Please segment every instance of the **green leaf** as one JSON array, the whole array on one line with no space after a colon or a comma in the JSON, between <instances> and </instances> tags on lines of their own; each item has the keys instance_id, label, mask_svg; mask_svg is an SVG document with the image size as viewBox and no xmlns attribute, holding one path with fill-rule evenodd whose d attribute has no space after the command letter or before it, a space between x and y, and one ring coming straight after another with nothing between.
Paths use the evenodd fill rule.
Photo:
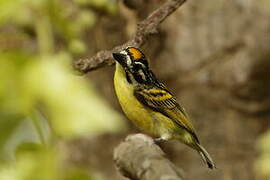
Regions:
<instances>
[{"instance_id":1,"label":"green leaf","mask_svg":"<svg viewBox=\"0 0 270 180\"><path fill-rule=\"evenodd\" d=\"M58 165L59 157L58 159L57 154L54 150L50 149L45 149L43 150L34 152L30 152L26 151L20 155L16 161L16 162L11 163L7 164L3 164L0 168L0 179L17 180L57 180L61 178L61 173L58 172L59 164Z\"/></svg>"},{"instance_id":2,"label":"green leaf","mask_svg":"<svg viewBox=\"0 0 270 180\"><path fill-rule=\"evenodd\" d=\"M68 173L66 173L65 177L62 179L67 180L90 180L92 179L88 172L86 171L82 168L69 168Z\"/></svg>"},{"instance_id":3,"label":"green leaf","mask_svg":"<svg viewBox=\"0 0 270 180\"><path fill-rule=\"evenodd\" d=\"M45 108L44 111L48 113L49 120L55 134L61 137L70 138L70 137L86 135L94 135L108 131L115 132L124 129L123 119L116 111L112 110L106 102L95 92L93 88L89 86L84 77L81 77L74 75L70 68L70 64L68 63L68 57L64 55L54 56L46 57L46 59L32 63L25 71L24 83L25 97L27 99L31 98L42 103Z\"/></svg>"},{"instance_id":4,"label":"green leaf","mask_svg":"<svg viewBox=\"0 0 270 180\"><path fill-rule=\"evenodd\" d=\"M19 124L22 118L23 117L17 114L14 114L2 112L0 110L0 133L1 131L0 140L0 161L4 159L4 157L2 157L2 153L3 147L8 140L11 135L16 128Z\"/></svg>"}]
</instances>

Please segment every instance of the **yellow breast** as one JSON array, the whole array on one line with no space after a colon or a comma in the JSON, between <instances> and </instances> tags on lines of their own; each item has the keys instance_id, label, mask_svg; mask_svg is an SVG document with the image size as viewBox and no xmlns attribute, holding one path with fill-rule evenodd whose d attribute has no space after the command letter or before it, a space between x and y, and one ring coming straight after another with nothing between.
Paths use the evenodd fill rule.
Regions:
<instances>
[{"instance_id":1,"label":"yellow breast","mask_svg":"<svg viewBox=\"0 0 270 180\"><path fill-rule=\"evenodd\" d=\"M114 78L114 83L116 94L118 98L120 104L123 110L126 115L136 126L142 130L155 134L156 134L155 129L155 122L151 116L152 112L148 109L143 106L135 97L133 94L134 87L130 84L127 82L125 73L121 66L117 63L116 68L116 70Z\"/></svg>"},{"instance_id":2,"label":"yellow breast","mask_svg":"<svg viewBox=\"0 0 270 180\"><path fill-rule=\"evenodd\" d=\"M117 62L116 69L114 79L114 83L116 94L123 111L130 120L140 129L153 135L161 137L168 139L172 136L174 132L176 127L175 123L170 119L162 114L154 111L140 103L133 94L134 92L134 86L128 83L126 79L126 75L125 72Z\"/></svg>"}]
</instances>

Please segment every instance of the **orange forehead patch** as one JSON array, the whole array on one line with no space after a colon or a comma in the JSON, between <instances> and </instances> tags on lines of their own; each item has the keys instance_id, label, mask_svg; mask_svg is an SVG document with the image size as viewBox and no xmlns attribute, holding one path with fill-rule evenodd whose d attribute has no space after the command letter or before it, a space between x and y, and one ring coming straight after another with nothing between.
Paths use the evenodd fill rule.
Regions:
<instances>
[{"instance_id":1,"label":"orange forehead patch","mask_svg":"<svg viewBox=\"0 0 270 180\"><path fill-rule=\"evenodd\" d=\"M128 48L128 52L129 52L133 59L134 60L140 59L144 56L143 55L138 49L131 47L132 48Z\"/></svg>"}]
</instances>

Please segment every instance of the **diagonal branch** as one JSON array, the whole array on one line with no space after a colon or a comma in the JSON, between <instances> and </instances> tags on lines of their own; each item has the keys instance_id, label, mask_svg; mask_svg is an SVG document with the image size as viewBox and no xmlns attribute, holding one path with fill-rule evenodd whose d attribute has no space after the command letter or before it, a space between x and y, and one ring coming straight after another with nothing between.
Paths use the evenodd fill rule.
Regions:
<instances>
[{"instance_id":1,"label":"diagonal branch","mask_svg":"<svg viewBox=\"0 0 270 180\"><path fill-rule=\"evenodd\" d=\"M134 134L136 135L131 135L127 137L125 141L115 148L114 153L114 160L117 167L121 174L130 179L137 180L149 180L153 179L158 180L166 179L175 180L183 180L183 173L181 169L179 169L171 162L166 158L164 153L159 147L159 146L154 143L153 139L145 135L141 134Z\"/></svg>"},{"instance_id":2,"label":"diagonal branch","mask_svg":"<svg viewBox=\"0 0 270 180\"><path fill-rule=\"evenodd\" d=\"M150 35L157 33L157 29L160 23L162 23L165 19L182 5L186 0L169 0L166 2L160 7L152 13L144 20L138 24L137 28L137 32L133 38L122 45L117 46L115 47L111 50L99 51L97 54L90 58L85 59L81 59L74 62L74 65L75 69L83 73L86 73L93 70L109 65L113 65L115 63L112 59L112 52L114 52L119 51L128 46L141 47L146 41Z\"/></svg>"}]
</instances>

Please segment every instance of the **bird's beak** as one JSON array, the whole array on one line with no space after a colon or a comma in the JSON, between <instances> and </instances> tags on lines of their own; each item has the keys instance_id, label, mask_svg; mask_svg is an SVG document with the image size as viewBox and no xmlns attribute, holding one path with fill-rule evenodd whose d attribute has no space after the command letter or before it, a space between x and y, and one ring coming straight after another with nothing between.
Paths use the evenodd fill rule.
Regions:
<instances>
[{"instance_id":1,"label":"bird's beak","mask_svg":"<svg viewBox=\"0 0 270 180\"><path fill-rule=\"evenodd\" d=\"M114 59L118 62L123 66L125 66L126 62L126 56L124 54L118 53L112 53Z\"/></svg>"}]
</instances>

